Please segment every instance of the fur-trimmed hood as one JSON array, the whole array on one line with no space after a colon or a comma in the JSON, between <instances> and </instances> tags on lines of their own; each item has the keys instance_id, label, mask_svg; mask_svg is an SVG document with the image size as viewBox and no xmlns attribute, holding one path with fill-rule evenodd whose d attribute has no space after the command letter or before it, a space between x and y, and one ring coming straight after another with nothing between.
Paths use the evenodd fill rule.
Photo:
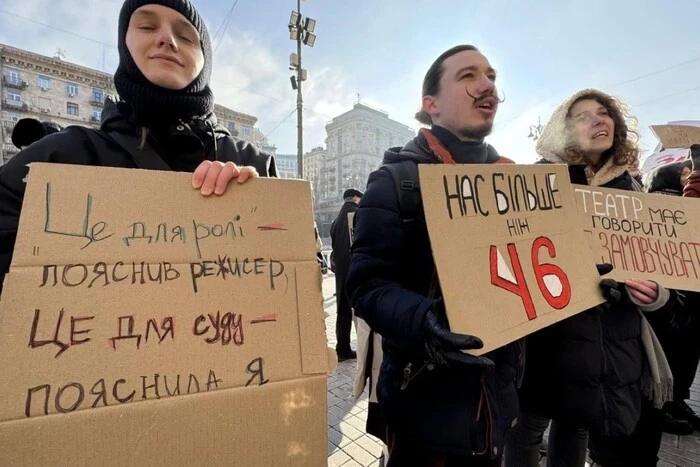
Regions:
<instances>
[{"instance_id":1,"label":"fur-trimmed hood","mask_svg":"<svg viewBox=\"0 0 700 467\"><path fill-rule=\"evenodd\" d=\"M540 158L548 162L571 165L565 156L568 143L567 138L566 119L571 108L575 103L583 98L608 98L607 94L595 89L584 89L574 94L559 106L552 115L545 127L536 145L536 151ZM611 157L598 171L589 178L589 186L602 186L621 176L627 171L627 167L615 165Z\"/></svg>"}]
</instances>

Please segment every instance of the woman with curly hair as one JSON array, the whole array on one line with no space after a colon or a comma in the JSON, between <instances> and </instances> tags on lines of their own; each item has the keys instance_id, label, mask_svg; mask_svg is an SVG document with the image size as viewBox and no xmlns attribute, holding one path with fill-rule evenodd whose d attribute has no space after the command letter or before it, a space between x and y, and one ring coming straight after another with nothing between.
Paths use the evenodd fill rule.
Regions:
<instances>
[{"instance_id":1,"label":"woman with curly hair","mask_svg":"<svg viewBox=\"0 0 700 467\"><path fill-rule=\"evenodd\" d=\"M654 315L654 319L666 319L678 302L676 294L651 281L630 280L621 287L622 294L607 302L528 336L525 345L525 366L520 392L521 411L509 440L505 457L507 467L538 465L540 444L547 426L553 420L548 446L547 466L585 466L587 443L593 461L602 466L638 466L655 465L661 436L659 409L671 393L672 377L665 356L645 315ZM612 97L597 90L584 90L567 99L554 113L538 141L537 150L542 162L568 164L571 183L641 192L641 188L626 169L638 158L637 135L628 125L628 118L623 104ZM603 275L611 270L610 265L598 265Z\"/></svg>"}]
</instances>

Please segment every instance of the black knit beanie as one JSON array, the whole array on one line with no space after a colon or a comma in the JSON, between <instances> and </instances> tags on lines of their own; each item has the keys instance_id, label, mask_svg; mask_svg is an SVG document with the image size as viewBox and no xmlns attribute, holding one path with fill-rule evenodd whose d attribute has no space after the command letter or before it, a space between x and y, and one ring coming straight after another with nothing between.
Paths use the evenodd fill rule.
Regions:
<instances>
[{"instance_id":1,"label":"black knit beanie","mask_svg":"<svg viewBox=\"0 0 700 467\"><path fill-rule=\"evenodd\" d=\"M644 189L648 193L656 193L680 196L684 193L680 178L683 165L682 163L673 163L658 167L653 170L646 176Z\"/></svg>"},{"instance_id":2,"label":"black knit beanie","mask_svg":"<svg viewBox=\"0 0 700 467\"><path fill-rule=\"evenodd\" d=\"M187 120L193 117L206 116L214 111L214 98L209 85L212 63L212 51L210 38L206 27L198 12L189 0L126 0L122 6L119 18L118 45L120 60L114 79L115 86L120 96L131 108L131 118L133 123L149 127L158 126L181 119ZM182 90L171 90L156 85L147 80L134 61L129 52L126 43L126 35L131 16L136 9L149 4L156 4L171 8L184 16L199 31L204 60L203 69L194 81Z\"/></svg>"}]
</instances>

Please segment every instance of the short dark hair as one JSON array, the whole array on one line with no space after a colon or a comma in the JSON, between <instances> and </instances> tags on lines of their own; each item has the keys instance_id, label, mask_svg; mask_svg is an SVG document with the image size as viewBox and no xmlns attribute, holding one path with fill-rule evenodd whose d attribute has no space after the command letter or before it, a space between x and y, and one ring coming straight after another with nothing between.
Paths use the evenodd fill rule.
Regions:
<instances>
[{"instance_id":1,"label":"short dark hair","mask_svg":"<svg viewBox=\"0 0 700 467\"><path fill-rule=\"evenodd\" d=\"M444 61L455 54L465 51L479 51L475 46L466 44L453 47L441 54L433 63L428 70L424 78L422 88L422 97L427 96L437 96L440 92L440 82L444 73ZM422 109L415 114L415 118L421 123L427 125L432 125L432 118Z\"/></svg>"},{"instance_id":2,"label":"short dark hair","mask_svg":"<svg viewBox=\"0 0 700 467\"><path fill-rule=\"evenodd\" d=\"M363 193L356 189L347 189L343 194L343 198L346 199L351 198L358 197L362 198L363 194Z\"/></svg>"}]
</instances>

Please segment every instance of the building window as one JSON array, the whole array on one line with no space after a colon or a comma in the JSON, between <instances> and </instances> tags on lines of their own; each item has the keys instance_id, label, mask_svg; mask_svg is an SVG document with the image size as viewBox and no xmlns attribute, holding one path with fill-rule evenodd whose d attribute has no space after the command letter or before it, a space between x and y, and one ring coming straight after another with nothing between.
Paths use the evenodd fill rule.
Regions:
<instances>
[{"instance_id":1,"label":"building window","mask_svg":"<svg viewBox=\"0 0 700 467\"><path fill-rule=\"evenodd\" d=\"M93 88L92 93L92 100L95 102L103 103L104 101L104 94L102 90Z\"/></svg>"},{"instance_id":2,"label":"building window","mask_svg":"<svg viewBox=\"0 0 700 467\"><path fill-rule=\"evenodd\" d=\"M68 95L71 96L77 96L78 94L78 85L73 83L67 83L66 87Z\"/></svg>"},{"instance_id":3,"label":"building window","mask_svg":"<svg viewBox=\"0 0 700 467\"><path fill-rule=\"evenodd\" d=\"M18 122L21 118L21 116L17 114L13 114L11 113L7 116L9 117L9 121L14 122Z\"/></svg>"},{"instance_id":4,"label":"building window","mask_svg":"<svg viewBox=\"0 0 700 467\"><path fill-rule=\"evenodd\" d=\"M67 103L67 114L70 115L75 116L79 116L79 108L78 104L71 103Z\"/></svg>"},{"instance_id":5,"label":"building window","mask_svg":"<svg viewBox=\"0 0 700 467\"><path fill-rule=\"evenodd\" d=\"M102 110L100 109L93 109L92 112L92 120L98 122L101 120L101 116Z\"/></svg>"},{"instance_id":6,"label":"building window","mask_svg":"<svg viewBox=\"0 0 700 467\"><path fill-rule=\"evenodd\" d=\"M51 80L49 77L43 76L38 76L37 79L37 84L40 88L45 89L50 89L51 87Z\"/></svg>"},{"instance_id":7,"label":"building window","mask_svg":"<svg viewBox=\"0 0 700 467\"><path fill-rule=\"evenodd\" d=\"M20 71L16 69L11 68L7 68L7 76L15 82L16 82L20 81L21 77Z\"/></svg>"},{"instance_id":8,"label":"building window","mask_svg":"<svg viewBox=\"0 0 700 467\"><path fill-rule=\"evenodd\" d=\"M235 122L228 122L227 124L227 128L231 134L235 136L236 128Z\"/></svg>"},{"instance_id":9,"label":"building window","mask_svg":"<svg viewBox=\"0 0 700 467\"><path fill-rule=\"evenodd\" d=\"M21 104L21 95L18 93L12 92L8 92L7 95L7 99L10 103L11 104L15 103L16 104Z\"/></svg>"},{"instance_id":10,"label":"building window","mask_svg":"<svg viewBox=\"0 0 700 467\"><path fill-rule=\"evenodd\" d=\"M243 134L247 136L250 135L251 132L249 127L245 127L244 125L243 130Z\"/></svg>"}]
</instances>

